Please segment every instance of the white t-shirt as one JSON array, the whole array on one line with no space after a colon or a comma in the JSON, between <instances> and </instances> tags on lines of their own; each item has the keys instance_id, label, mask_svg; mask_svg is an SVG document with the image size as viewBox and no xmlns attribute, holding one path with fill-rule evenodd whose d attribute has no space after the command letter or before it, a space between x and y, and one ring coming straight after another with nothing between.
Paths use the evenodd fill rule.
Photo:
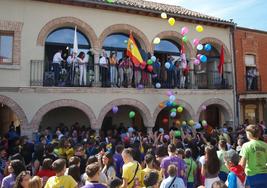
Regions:
<instances>
[{"instance_id":1,"label":"white t-shirt","mask_svg":"<svg viewBox=\"0 0 267 188\"><path fill-rule=\"evenodd\" d=\"M108 64L107 61L106 57L102 56L99 60L100 67L101 66L106 66Z\"/></svg>"},{"instance_id":2,"label":"white t-shirt","mask_svg":"<svg viewBox=\"0 0 267 188\"><path fill-rule=\"evenodd\" d=\"M61 54L62 53L58 52L54 55L53 59L53 63L55 63L60 64L61 62L62 60L63 62L63 57L62 59Z\"/></svg>"},{"instance_id":3,"label":"white t-shirt","mask_svg":"<svg viewBox=\"0 0 267 188\"><path fill-rule=\"evenodd\" d=\"M186 188L186 187L183 180L181 178L177 177L176 178L171 187L172 188ZM169 177L163 180L160 186L160 188L168 188L171 184L173 180L175 177L170 177L169 175Z\"/></svg>"}]
</instances>

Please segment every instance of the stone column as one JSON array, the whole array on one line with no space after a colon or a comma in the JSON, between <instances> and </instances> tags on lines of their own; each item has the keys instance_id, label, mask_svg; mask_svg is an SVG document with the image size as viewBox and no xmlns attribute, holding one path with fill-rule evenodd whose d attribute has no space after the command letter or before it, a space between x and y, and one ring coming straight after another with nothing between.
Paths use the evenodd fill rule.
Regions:
<instances>
[{"instance_id":1,"label":"stone column","mask_svg":"<svg viewBox=\"0 0 267 188\"><path fill-rule=\"evenodd\" d=\"M151 127L147 127L147 131L148 135L153 134L153 128Z\"/></svg>"},{"instance_id":2,"label":"stone column","mask_svg":"<svg viewBox=\"0 0 267 188\"><path fill-rule=\"evenodd\" d=\"M190 80L190 87L191 85L190 89L194 89L196 86L195 85L195 81L194 66L194 62L195 58L190 58L189 67L190 70L188 79Z\"/></svg>"},{"instance_id":3,"label":"stone column","mask_svg":"<svg viewBox=\"0 0 267 188\"><path fill-rule=\"evenodd\" d=\"M100 82L99 75L100 71L99 70L99 66L100 50L98 49L93 49L94 57L94 72L95 76L94 77L94 81L93 86L100 86Z\"/></svg>"}]
</instances>

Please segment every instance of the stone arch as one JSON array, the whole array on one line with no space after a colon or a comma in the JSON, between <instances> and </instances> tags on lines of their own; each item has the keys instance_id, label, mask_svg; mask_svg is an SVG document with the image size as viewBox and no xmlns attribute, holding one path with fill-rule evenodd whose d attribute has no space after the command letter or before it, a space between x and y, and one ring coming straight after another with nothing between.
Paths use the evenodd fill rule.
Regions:
<instances>
[{"instance_id":1,"label":"stone arch","mask_svg":"<svg viewBox=\"0 0 267 188\"><path fill-rule=\"evenodd\" d=\"M203 110L203 106L215 105L219 105L217 106L221 107L221 109L223 113L226 117L226 119L227 119L232 122L233 120L233 111L230 105L225 101L221 99L217 98L211 98L213 99L209 99L202 103L198 109L196 116L197 119L199 120L200 115Z\"/></svg>"},{"instance_id":2,"label":"stone arch","mask_svg":"<svg viewBox=\"0 0 267 188\"><path fill-rule=\"evenodd\" d=\"M143 47L146 52L151 52L151 48L150 43L146 35L139 29L131 25L127 24L116 24L108 27L100 34L99 39L100 48L102 48L103 44L104 41L107 36L114 33L120 33L129 34L130 31L132 31L134 37L139 41L141 46Z\"/></svg>"},{"instance_id":3,"label":"stone arch","mask_svg":"<svg viewBox=\"0 0 267 188\"><path fill-rule=\"evenodd\" d=\"M69 26L73 27L77 26L77 29L81 31L87 37L91 44L92 49L93 48L97 48L99 47L98 43L97 36L95 33L95 32L92 27L85 22L77 18L73 17L60 17L52 20L45 24L41 30L38 35L37 41L37 45L42 46L46 45L45 44L45 41L48 35L54 30L61 27Z\"/></svg>"},{"instance_id":4,"label":"stone arch","mask_svg":"<svg viewBox=\"0 0 267 188\"><path fill-rule=\"evenodd\" d=\"M175 31L164 31L160 33L155 36L152 41L151 44L152 51L154 51L155 45L154 43L153 45L153 42L154 38L159 37L161 39L168 39L178 42L180 44L182 44L182 40L183 36L179 33ZM193 54L193 48L190 42L186 42L188 43L185 43L186 50L190 52L188 53L190 56L191 57L195 56Z\"/></svg>"},{"instance_id":5,"label":"stone arch","mask_svg":"<svg viewBox=\"0 0 267 188\"><path fill-rule=\"evenodd\" d=\"M31 125L33 129L33 131L37 131L40 124L45 114L54 109L62 107L71 107L76 108L84 112L90 121L91 127L93 130L96 125L96 118L94 113L92 109L87 105L79 101L71 99L61 99L59 100L52 101L47 104L43 105L35 114L31 122Z\"/></svg>"},{"instance_id":6,"label":"stone arch","mask_svg":"<svg viewBox=\"0 0 267 188\"><path fill-rule=\"evenodd\" d=\"M220 53L221 46L223 45L224 49L225 58L225 62L231 62L231 55L230 51L226 45L225 44L225 43L218 39L213 37L207 37L202 39L201 38L200 43L204 44L202 43L209 43L213 45L218 51ZM198 53L197 52L196 47L194 50L194 54Z\"/></svg>"},{"instance_id":7,"label":"stone arch","mask_svg":"<svg viewBox=\"0 0 267 188\"><path fill-rule=\"evenodd\" d=\"M98 117L98 121L97 125L99 130L100 130L105 117L107 113L111 110L114 105L119 106L126 105L135 107L141 115L142 116L145 127L154 127L152 126L153 124L151 114L147 106L143 103L137 100L128 98L124 98L120 99L116 99L110 102L102 108L100 113Z\"/></svg>"},{"instance_id":8,"label":"stone arch","mask_svg":"<svg viewBox=\"0 0 267 188\"><path fill-rule=\"evenodd\" d=\"M176 99L175 102L180 105L184 107L183 108L187 110L193 120L195 121L197 120L195 114L195 112L193 108L189 103L185 101L180 99ZM164 108L160 108L158 105L153 114L153 121L154 125L155 125L157 118L159 114L163 109ZM168 101L166 100L167 101L161 101L165 103Z\"/></svg>"},{"instance_id":9,"label":"stone arch","mask_svg":"<svg viewBox=\"0 0 267 188\"><path fill-rule=\"evenodd\" d=\"M20 125L21 127L21 131L22 135L26 135L24 134L25 132L23 131L28 129L28 121L25 113L23 109L12 99L6 96L0 95L0 103L1 103L7 106L16 114L19 119L21 123Z\"/></svg>"}]
</instances>

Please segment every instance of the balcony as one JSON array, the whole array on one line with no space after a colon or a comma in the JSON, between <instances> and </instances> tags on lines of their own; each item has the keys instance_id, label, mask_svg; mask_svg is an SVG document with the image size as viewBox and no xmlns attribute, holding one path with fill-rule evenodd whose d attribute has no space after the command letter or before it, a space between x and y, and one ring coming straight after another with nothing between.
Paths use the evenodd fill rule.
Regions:
<instances>
[{"instance_id":1,"label":"balcony","mask_svg":"<svg viewBox=\"0 0 267 188\"><path fill-rule=\"evenodd\" d=\"M252 76L254 77L248 76L246 75L244 78L245 82L244 82L246 85L246 91L250 92L254 92L261 91L261 80L260 76Z\"/></svg>"},{"instance_id":2,"label":"balcony","mask_svg":"<svg viewBox=\"0 0 267 188\"><path fill-rule=\"evenodd\" d=\"M140 89L144 87L145 88L156 88L156 83L160 83L160 87L157 88L166 89L172 89L176 88L181 89L232 89L233 87L232 72L225 72L222 76L216 71L202 72L198 72L194 70L190 70L184 77L182 77L178 74L180 73L174 74L173 78L171 82L167 82L167 75L163 76L159 79L156 78L151 75L152 79L152 83L146 80L141 79L140 84L136 85L135 86L134 77L131 85L126 86L125 79L120 87L135 87ZM44 69L44 61L40 60L32 60L30 64L30 86L43 86L48 87L55 86L55 75L50 66L49 68ZM68 67L60 70L59 82L57 87L81 87L79 83L79 79L75 81L70 81L71 76L68 71ZM87 82L85 86L81 86L83 87L100 86L101 78L100 75L99 82L95 81L95 75L94 66L87 66ZM109 81L105 87L111 87ZM101 74L101 68L97 75ZM99 66L98 68L95 70L99 70ZM147 76L146 74L143 75Z\"/></svg>"}]
</instances>

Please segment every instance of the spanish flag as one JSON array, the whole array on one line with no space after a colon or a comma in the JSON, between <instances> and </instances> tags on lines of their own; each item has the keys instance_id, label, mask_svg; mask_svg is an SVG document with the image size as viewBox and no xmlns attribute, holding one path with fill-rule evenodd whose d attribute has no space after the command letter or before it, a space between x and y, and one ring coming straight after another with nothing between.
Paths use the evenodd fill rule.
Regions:
<instances>
[{"instance_id":1,"label":"spanish flag","mask_svg":"<svg viewBox=\"0 0 267 188\"><path fill-rule=\"evenodd\" d=\"M132 32L130 32L129 40L128 41L127 51L126 55L130 57L132 61L135 65L136 66L137 66L143 63L143 60L138 48L135 42L134 38L132 34Z\"/></svg>"}]
</instances>

